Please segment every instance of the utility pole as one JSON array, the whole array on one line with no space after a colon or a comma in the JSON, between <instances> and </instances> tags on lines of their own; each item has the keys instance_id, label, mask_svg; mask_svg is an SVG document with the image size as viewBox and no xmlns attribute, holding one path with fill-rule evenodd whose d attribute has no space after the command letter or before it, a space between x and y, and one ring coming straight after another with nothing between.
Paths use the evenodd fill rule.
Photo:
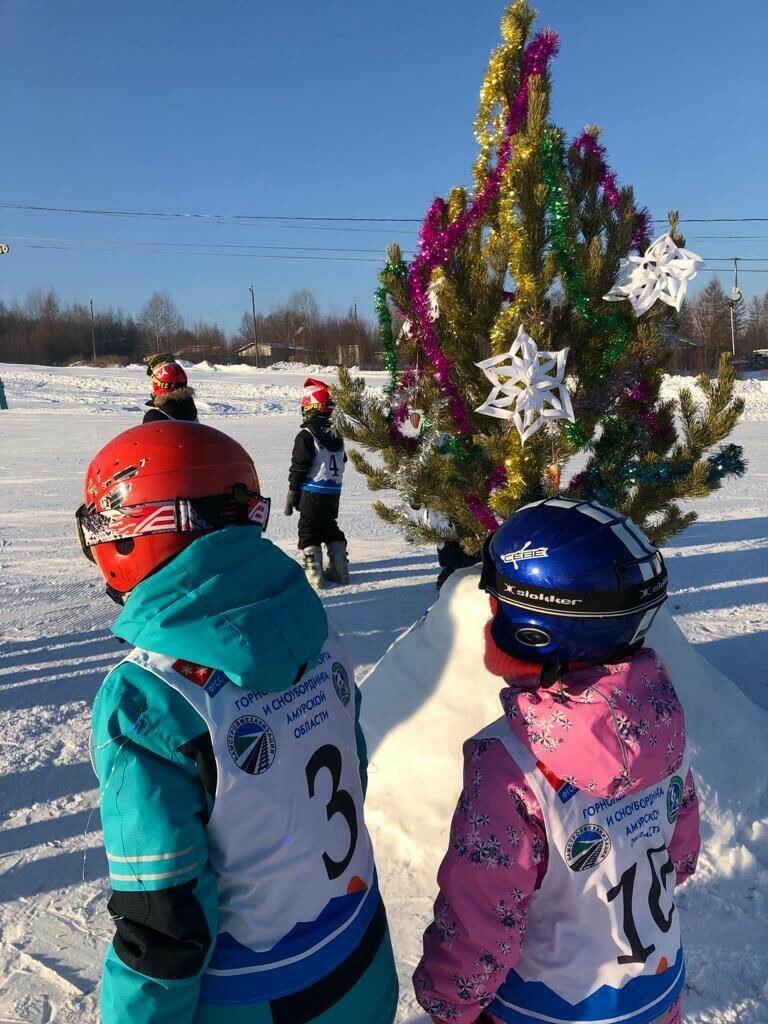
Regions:
<instances>
[{"instance_id":1,"label":"utility pole","mask_svg":"<svg viewBox=\"0 0 768 1024\"><path fill-rule=\"evenodd\" d=\"M735 360L736 354L736 344L735 331L734 310L736 305L742 301L742 293L738 286L738 258L733 257L734 269L734 284L729 301L730 321L731 325L732 345L732 353Z\"/></svg>"},{"instance_id":2,"label":"utility pole","mask_svg":"<svg viewBox=\"0 0 768 1024\"><path fill-rule=\"evenodd\" d=\"M259 359L256 326L256 322L255 299L253 286L249 286L249 291L251 296L252 310L252 323L253 331L254 353L255 364L258 369L259 365Z\"/></svg>"},{"instance_id":3,"label":"utility pole","mask_svg":"<svg viewBox=\"0 0 768 1024\"><path fill-rule=\"evenodd\" d=\"M93 305L93 301L91 298L90 303L91 327L92 337L93 359L96 360L96 349L95 330L95 326Z\"/></svg>"}]
</instances>

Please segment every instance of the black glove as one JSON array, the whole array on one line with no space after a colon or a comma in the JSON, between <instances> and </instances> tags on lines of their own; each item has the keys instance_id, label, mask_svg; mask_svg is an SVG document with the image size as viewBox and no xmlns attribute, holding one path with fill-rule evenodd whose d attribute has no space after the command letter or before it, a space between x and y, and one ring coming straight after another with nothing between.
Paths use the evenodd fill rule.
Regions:
<instances>
[{"instance_id":1,"label":"black glove","mask_svg":"<svg viewBox=\"0 0 768 1024\"><path fill-rule=\"evenodd\" d=\"M300 500L300 493L293 491L289 491L287 496L284 511L285 516L290 516L293 514L294 508L297 508Z\"/></svg>"}]
</instances>

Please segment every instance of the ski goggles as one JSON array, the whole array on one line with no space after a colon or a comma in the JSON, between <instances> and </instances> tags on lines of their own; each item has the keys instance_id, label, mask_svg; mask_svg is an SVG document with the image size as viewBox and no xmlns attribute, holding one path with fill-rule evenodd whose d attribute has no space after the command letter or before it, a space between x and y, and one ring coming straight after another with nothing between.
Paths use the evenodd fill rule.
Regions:
<instances>
[{"instance_id":1,"label":"ski goggles","mask_svg":"<svg viewBox=\"0 0 768 1024\"><path fill-rule=\"evenodd\" d=\"M244 484L235 484L231 493L199 498L179 498L167 501L149 502L97 511L94 506L80 505L75 514L78 536L83 553L93 562L92 546L144 536L168 533L205 533L231 525L257 525L266 530L270 514L271 500L247 489Z\"/></svg>"}]
</instances>

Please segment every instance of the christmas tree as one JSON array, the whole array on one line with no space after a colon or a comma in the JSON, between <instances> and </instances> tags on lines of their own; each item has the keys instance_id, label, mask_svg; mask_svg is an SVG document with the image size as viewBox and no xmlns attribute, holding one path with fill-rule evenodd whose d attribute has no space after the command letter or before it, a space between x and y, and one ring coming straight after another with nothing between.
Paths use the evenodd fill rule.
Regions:
<instances>
[{"instance_id":1,"label":"christmas tree","mask_svg":"<svg viewBox=\"0 0 768 1024\"><path fill-rule=\"evenodd\" d=\"M651 247L650 216L610 171L598 128L589 127L571 144L550 120L550 66L559 46L557 36L548 29L532 34L536 12L523 0L508 5L501 22L502 43L491 56L481 91L475 131L479 146L471 191L459 187L432 202L421 229L417 256L407 265L397 244L389 246L375 299L388 381L383 394L368 391L363 380L339 370L336 428L357 446L349 455L372 489L399 491L397 503L375 502L376 512L415 541L459 540L467 553L477 550L489 532L520 506L555 494L593 500L626 513L659 545L697 518L679 502L710 493L728 475L745 471L740 447L730 444L714 449L733 429L741 411L729 357L722 355L715 380L699 379L700 396L687 389L664 399L659 394L686 284L701 262L686 250L673 212L665 235Z\"/></svg>"}]
</instances>

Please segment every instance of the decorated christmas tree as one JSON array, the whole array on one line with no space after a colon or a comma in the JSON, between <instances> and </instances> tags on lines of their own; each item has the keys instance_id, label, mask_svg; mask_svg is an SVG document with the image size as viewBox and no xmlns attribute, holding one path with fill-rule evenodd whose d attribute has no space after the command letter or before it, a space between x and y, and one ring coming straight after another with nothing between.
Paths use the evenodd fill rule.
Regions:
<instances>
[{"instance_id":1,"label":"decorated christmas tree","mask_svg":"<svg viewBox=\"0 0 768 1024\"><path fill-rule=\"evenodd\" d=\"M560 44L552 30L531 33L536 14L525 0L507 6L501 22L502 43L491 56L481 91L475 131L479 146L471 190L460 187L433 202L425 217L415 258L407 265L397 244L389 246L375 301L388 380L382 396L342 369L336 394L338 430L358 447L349 454L373 490L396 489L400 501L374 504L378 514L416 541L458 540L467 552L476 551L488 533L521 505L555 494L595 501L627 513L658 544L696 519L679 501L708 494L728 475L745 471L740 447L723 443L742 412L728 356L721 357L716 380L700 379L698 397L689 389L662 399L660 392L686 286L702 262L685 248L674 212L664 233L652 243L651 218L609 169L598 128L588 127L571 143L550 120L551 64Z\"/></svg>"}]
</instances>

